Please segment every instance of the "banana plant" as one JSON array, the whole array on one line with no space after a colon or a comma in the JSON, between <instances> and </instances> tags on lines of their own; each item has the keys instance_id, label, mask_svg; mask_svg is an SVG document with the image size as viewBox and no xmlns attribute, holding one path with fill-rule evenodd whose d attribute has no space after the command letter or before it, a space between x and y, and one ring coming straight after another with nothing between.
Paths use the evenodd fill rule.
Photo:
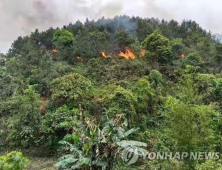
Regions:
<instances>
[{"instance_id":1,"label":"banana plant","mask_svg":"<svg viewBox=\"0 0 222 170\"><path fill-rule=\"evenodd\" d=\"M129 135L139 130L139 128L134 128L126 131L127 122L123 120L123 115L117 113L115 119L111 119L106 115L103 116L99 124L95 124L95 121L87 118L83 121L80 120L78 126L73 129L73 134L65 137L60 143L62 146L62 151L68 153L61 157L56 165L60 169L66 169L70 170L75 169L94 169L99 170L114 169L116 165L120 162L121 156L121 151L125 148L131 147L135 146L141 148L140 150L142 151L142 147L147 147L146 143L143 143L138 141L126 140Z\"/></svg>"}]
</instances>

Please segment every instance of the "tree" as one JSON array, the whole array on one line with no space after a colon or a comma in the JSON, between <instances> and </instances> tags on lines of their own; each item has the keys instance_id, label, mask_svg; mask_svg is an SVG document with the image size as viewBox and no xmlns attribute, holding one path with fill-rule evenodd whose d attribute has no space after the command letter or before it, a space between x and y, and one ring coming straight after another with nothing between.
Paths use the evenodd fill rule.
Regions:
<instances>
[{"instance_id":1,"label":"tree","mask_svg":"<svg viewBox=\"0 0 222 170\"><path fill-rule=\"evenodd\" d=\"M149 79L154 88L156 88L163 83L163 75L157 70L152 70L149 75Z\"/></svg>"},{"instance_id":2,"label":"tree","mask_svg":"<svg viewBox=\"0 0 222 170\"><path fill-rule=\"evenodd\" d=\"M0 53L0 68L4 66L5 66L6 58L5 59L6 56L4 54Z\"/></svg>"},{"instance_id":3,"label":"tree","mask_svg":"<svg viewBox=\"0 0 222 170\"><path fill-rule=\"evenodd\" d=\"M56 31L55 32L53 36L52 43L54 47L55 47L58 52L57 53L58 57L55 57L55 59L66 59L71 60L73 57L72 53L73 51L73 44L75 40L73 34L69 31L65 29L61 29Z\"/></svg>"},{"instance_id":4,"label":"tree","mask_svg":"<svg viewBox=\"0 0 222 170\"><path fill-rule=\"evenodd\" d=\"M186 66L186 65L190 65L196 67L201 67L203 70L203 64L204 64L203 60L199 54L197 53L199 52L193 52L195 53L190 53L189 55L185 57L180 61L182 69L183 68L187 67Z\"/></svg>"},{"instance_id":5,"label":"tree","mask_svg":"<svg viewBox=\"0 0 222 170\"><path fill-rule=\"evenodd\" d=\"M77 124L77 120L73 119L73 118L77 113L73 111L78 109L69 110L69 108L65 105L55 110L57 111L49 111L42 117L41 126L41 132L43 133L42 137L43 141L47 143L48 147L50 147L50 149L54 149L51 151L55 152L55 150L58 145L57 145L59 140L61 140L66 134L70 133L73 127Z\"/></svg>"},{"instance_id":6,"label":"tree","mask_svg":"<svg viewBox=\"0 0 222 170\"><path fill-rule=\"evenodd\" d=\"M74 55L77 56L84 58L82 59L87 59L94 58L99 56L100 52L111 52L111 47L112 43L111 41L111 37L110 33L106 30L102 31L100 31L97 29L91 31L84 29L79 31L75 38L76 40L74 43Z\"/></svg>"},{"instance_id":7,"label":"tree","mask_svg":"<svg viewBox=\"0 0 222 170\"><path fill-rule=\"evenodd\" d=\"M138 103L138 107L141 113L143 113L143 114L148 112L152 110L151 107L152 109L152 101L154 94L153 95L153 90L150 85L149 81L145 78L140 78L142 79L139 79L137 83L134 85L133 90L133 91L137 98Z\"/></svg>"},{"instance_id":8,"label":"tree","mask_svg":"<svg viewBox=\"0 0 222 170\"><path fill-rule=\"evenodd\" d=\"M129 123L129 127L131 127L136 124L137 120L139 119L137 116L136 111L137 99L135 95L129 90L127 90L119 86L114 86L110 85L107 89L105 94L101 100L104 104L107 109L107 115L108 113L110 117L116 115L114 114L119 113L124 114L124 115Z\"/></svg>"},{"instance_id":9,"label":"tree","mask_svg":"<svg viewBox=\"0 0 222 170\"><path fill-rule=\"evenodd\" d=\"M216 48L216 55L214 59L217 64L216 65L218 69L218 73L220 73L222 69L222 44L221 43L217 43Z\"/></svg>"},{"instance_id":10,"label":"tree","mask_svg":"<svg viewBox=\"0 0 222 170\"><path fill-rule=\"evenodd\" d=\"M28 89L24 90L23 95L20 95L14 96L15 99L18 105L17 106L15 105L17 109L15 114L7 120L6 125L7 123L7 128L11 130L7 133L7 139L8 141L11 145L27 147L31 146L35 146L37 144L37 140L39 140L40 118L39 110L40 102L40 95L36 93L33 86L29 86Z\"/></svg>"},{"instance_id":11,"label":"tree","mask_svg":"<svg viewBox=\"0 0 222 170\"><path fill-rule=\"evenodd\" d=\"M150 56L154 59L153 60L161 62L161 63L168 62L172 61L171 48L170 44L170 40L162 35L155 31L155 32L148 36L147 37L143 42L142 44L144 48L150 52Z\"/></svg>"},{"instance_id":12,"label":"tree","mask_svg":"<svg viewBox=\"0 0 222 170\"><path fill-rule=\"evenodd\" d=\"M77 102L78 105L84 99L86 99L90 97L90 92L92 95L92 84L90 80L79 74L75 73L72 74L66 75L67 76L57 78L52 81L51 86L52 84L52 90L51 88L52 94L52 99L57 102L57 103L62 104L66 102Z\"/></svg>"},{"instance_id":13,"label":"tree","mask_svg":"<svg viewBox=\"0 0 222 170\"><path fill-rule=\"evenodd\" d=\"M174 54L174 58L181 58L182 55L184 55L185 49L185 47L183 43L182 44L182 39L175 39L171 41L172 51L173 56Z\"/></svg>"},{"instance_id":14,"label":"tree","mask_svg":"<svg viewBox=\"0 0 222 170\"><path fill-rule=\"evenodd\" d=\"M217 117L216 111L215 110L216 108L214 104L206 105L202 104L202 98L195 87L193 87L190 80L184 80L180 85L179 90L180 92L177 98L169 96L166 102L164 115L166 119L165 120L165 132L171 140L172 144L172 151L179 152L199 152L203 151L208 152L215 150L215 144L219 141L217 141L216 127L213 120ZM185 161L190 169L194 168L195 161L187 159Z\"/></svg>"},{"instance_id":15,"label":"tree","mask_svg":"<svg viewBox=\"0 0 222 170\"><path fill-rule=\"evenodd\" d=\"M116 42L121 49L126 49L124 48L129 47L129 45L135 42L135 40L133 36L131 35L130 34L130 33L124 30L120 30L122 29L118 30L115 32L115 33L114 37Z\"/></svg>"},{"instance_id":16,"label":"tree","mask_svg":"<svg viewBox=\"0 0 222 170\"><path fill-rule=\"evenodd\" d=\"M73 34L67 30L65 29L60 29L62 30L58 30L54 33L52 41L53 45L59 50L61 50L65 48L65 47L69 47L72 46L73 43L75 39L74 38Z\"/></svg>"}]
</instances>

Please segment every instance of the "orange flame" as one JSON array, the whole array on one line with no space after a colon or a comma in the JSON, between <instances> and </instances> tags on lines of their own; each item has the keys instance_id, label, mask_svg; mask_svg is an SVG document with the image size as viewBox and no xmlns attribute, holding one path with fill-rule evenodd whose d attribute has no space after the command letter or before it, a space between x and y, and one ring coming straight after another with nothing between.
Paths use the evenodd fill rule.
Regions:
<instances>
[{"instance_id":1,"label":"orange flame","mask_svg":"<svg viewBox=\"0 0 222 170\"><path fill-rule=\"evenodd\" d=\"M84 59L78 56L77 55L77 60L82 61L84 61Z\"/></svg>"},{"instance_id":2,"label":"orange flame","mask_svg":"<svg viewBox=\"0 0 222 170\"><path fill-rule=\"evenodd\" d=\"M107 58L108 58L105 53L106 52L102 52L100 53L102 57Z\"/></svg>"},{"instance_id":3,"label":"orange flame","mask_svg":"<svg viewBox=\"0 0 222 170\"><path fill-rule=\"evenodd\" d=\"M185 56L183 53L180 57L180 58L184 58Z\"/></svg>"},{"instance_id":4,"label":"orange flame","mask_svg":"<svg viewBox=\"0 0 222 170\"><path fill-rule=\"evenodd\" d=\"M129 59L133 59L131 60L136 59L136 57L134 53L129 49L126 49L125 53L122 52L122 50L119 54L119 56L124 58L128 60Z\"/></svg>"},{"instance_id":5,"label":"orange flame","mask_svg":"<svg viewBox=\"0 0 222 170\"><path fill-rule=\"evenodd\" d=\"M53 48L52 51L53 52L57 53L58 52L57 49Z\"/></svg>"},{"instance_id":6,"label":"orange flame","mask_svg":"<svg viewBox=\"0 0 222 170\"><path fill-rule=\"evenodd\" d=\"M140 57L144 57L146 53L146 50L144 48L141 52Z\"/></svg>"}]
</instances>

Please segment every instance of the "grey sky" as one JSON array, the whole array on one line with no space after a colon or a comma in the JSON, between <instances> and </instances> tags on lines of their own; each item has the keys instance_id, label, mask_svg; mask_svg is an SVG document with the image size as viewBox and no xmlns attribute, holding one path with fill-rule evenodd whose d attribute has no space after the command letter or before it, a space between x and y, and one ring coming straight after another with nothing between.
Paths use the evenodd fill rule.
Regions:
<instances>
[{"instance_id":1,"label":"grey sky","mask_svg":"<svg viewBox=\"0 0 222 170\"><path fill-rule=\"evenodd\" d=\"M87 17L90 19L97 19L103 16L107 17L111 17L124 14L145 17L153 17L161 19L168 19L166 20L174 19L181 22L184 19L190 19L194 20L204 28L214 33L222 33L222 17L221 19L222 12L221 7L222 1L218 0L0 0L0 52L4 52L8 50L12 43L17 37L26 35L38 28L40 31L48 29L50 27L60 27L76 21L79 20L84 22Z\"/></svg>"}]
</instances>

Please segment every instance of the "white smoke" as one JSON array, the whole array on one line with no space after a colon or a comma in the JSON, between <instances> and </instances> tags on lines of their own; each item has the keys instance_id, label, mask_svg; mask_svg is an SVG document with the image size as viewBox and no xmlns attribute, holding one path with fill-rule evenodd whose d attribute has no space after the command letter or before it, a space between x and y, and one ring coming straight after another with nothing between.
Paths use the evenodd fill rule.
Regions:
<instances>
[{"instance_id":1,"label":"white smoke","mask_svg":"<svg viewBox=\"0 0 222 170\"><path fill-rule=\"evenodd\" d=\"M181 22L184 19L190 19L194 20L206 29L216 33L222 33L222 28L220 16L222 13L220 8L221 8L222 1L216 0L212 1L208 0L167 0L169 1L163 0L117 0L0 0L0 52L6 51L14 40L19 36L23 36L29 34L37 28L41 31L48 29L50 27L62 27L63 25L67 25L71 22L75 22L78 20L84 22L86 18L93 19L97 19L103 16L108 17L112 17L116 15L125 15L147 17L153 17L161 19L168 19L166 20L174 19Z\"/></svg>"}]
</instances>

